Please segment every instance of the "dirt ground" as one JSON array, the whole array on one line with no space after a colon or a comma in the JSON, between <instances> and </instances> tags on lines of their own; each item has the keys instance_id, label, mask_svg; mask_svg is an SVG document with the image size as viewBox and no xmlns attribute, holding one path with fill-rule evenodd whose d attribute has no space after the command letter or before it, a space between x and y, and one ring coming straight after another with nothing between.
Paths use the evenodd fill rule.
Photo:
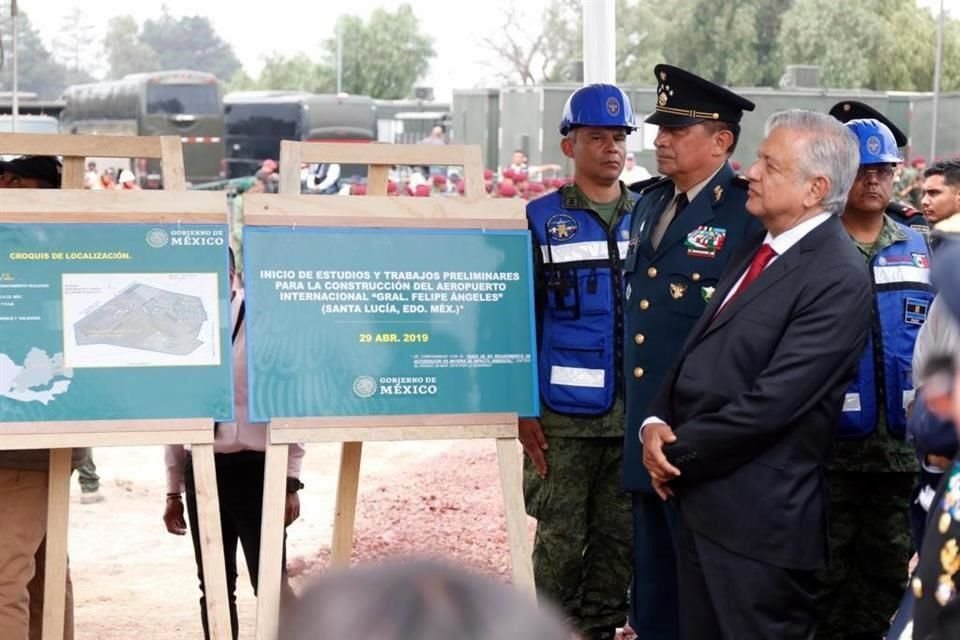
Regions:
<instances>
[{"instance_id":1,"label":"dirt ground","mask_svg":"<svg viewBox=\"0 0 960 640\"><path fill-rule=\"evenodd\" d=\"M165 494L163 455L161 447L96 448L95 457L105 502L83 505L75 478L72 483L69 547L75 597L76 639L81 640L169 640L173 638L201 638L196 570L189 538L167 534L162 522ZM453 561L509 580L510 564L495 449L492 440L376 443L365 444L362 461L354 556L357 562L398 554L441 555ZM288 529L288 565L295 590L324 569L328 561L340 445L310 445L304 462L301 518ZM254 638L255 600L241 558L238 590L241 638ZM531 536L535 523L528 521Z\"/></svg>"}]
</instances>

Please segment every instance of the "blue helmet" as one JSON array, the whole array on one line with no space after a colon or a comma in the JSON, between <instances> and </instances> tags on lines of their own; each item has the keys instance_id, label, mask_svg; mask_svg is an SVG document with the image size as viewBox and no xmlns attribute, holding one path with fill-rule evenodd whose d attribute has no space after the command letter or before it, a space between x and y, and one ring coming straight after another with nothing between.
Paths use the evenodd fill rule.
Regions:
<instances>
[{"instance_id":1,"label":"blue helmet","mask_svg":"<svg viewBox=\"0 0 960 640\"><path fill-rule=\"evenodd\" d=\"M859 139L860 165L881 164L887 164L898 163L902 161L893 132L884 124L877 119L869 118L849 120L845 125Z\"/></svg>"},{"instance_id":2,"label":"blue helmet","mask_svg":"<svg viewBox=\"0 0 960 640\"><path fill-rule=\"evenodd\" d=\"M564 136L576 127L586 126L626 128L632 131L636 128L633 110L628 96L618 87L608 84L591 84L578 89L570 96L565 104L559 128L560 134Z\"/></svg>"}]
</instances>

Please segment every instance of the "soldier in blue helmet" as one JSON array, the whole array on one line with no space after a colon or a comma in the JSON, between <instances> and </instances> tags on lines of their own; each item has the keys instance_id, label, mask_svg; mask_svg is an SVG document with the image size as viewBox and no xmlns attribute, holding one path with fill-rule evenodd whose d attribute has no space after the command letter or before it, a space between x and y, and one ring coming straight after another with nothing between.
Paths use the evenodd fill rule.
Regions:
<instances>
[{"instance_id":1,"label":"soldier in blue helmet","mask_svg":"<svg viewBox=\"0 0 960 640\"><path fill-rule=\"evenodd\" d=\"M901 159L893 132L878 119L855 119L845 123L860 142L860 164L841 221L872 270L874 309L871 333L854 382L847 390L829 475L831 506L830 527L831 567L826 571L818 637L829 639L881 638L901 598L905 567L915 548L910 533L909 506L919 468L913 448L905 439L908 407L913 397L911 362L917 335L925 321L933 296L930 282L928 245L923 235L895 221L885 212L892 196L895 166Z\"/></svg>"},{"instance_id":2,"label":"soldier in blue helmet","mask_svg":"<svg viewBox=\"0 0 960 640\"><path fill-rule=\"evenodd\" d=\"M663 176L640 186L640 198L634 212L625 269L625 334L624 371L627 419L624 446L624 488L631 493L634 530L634 576L631 588L630 624L643 640L674 640L678 635L677 580L672 531L678 516L674 502L662 502L653 489L643 464L639 430L648 410L686 338L709 301L724 268L741 243L761 227L745 209L748 181L736 175L728 160L736 147L743 112L754 110L753 102L684 70L661 63L653 69L658 86L656 107L646 122L660 126L655 140L657 169Z\"/></svg>"},{"instance_id":3,"label":"soldier in blue helmet","mask_svg":"<svg viewBox=\"0 0 960 640\"><path fill-rule=\"evenodd\" d=\"M527 217L534 247L539 380L542 409L541 417L520 419L519 437L525 451L524 484L527 512L538 521L533 553L535 579L539 592L559 605L585 640L612 640L628 616L626 595L631 571L631 530L630 499L620 490L624 405L622 378L622 267L627 251L633 195L620 180L626 153L626 137L634 128L634 116L628 96L614 85L592 84L576 90L566 102L560 124L561 150L574 164L573 183L527 204Z\"/></svg>"},{"instance_id":4,"label":"soldier in blue helmet","mask_svg":"<svg viewBox=\"0 0 960 640\"><path fill-rule=\"evenodd\" d=\"M894 137L897 148L905 147L909 141L907 135L882 113L865 103L853 100L847 100L834 104L828 113L835 118L844 123L857 119L875 119L887 127ZM929 224L922 212L916 208L902 202L892 200L884 213L897 222L908 226L926 236L929 231ZM909 180L915 180L917 176L912 176Z\"/></svg>"}]
</instances>

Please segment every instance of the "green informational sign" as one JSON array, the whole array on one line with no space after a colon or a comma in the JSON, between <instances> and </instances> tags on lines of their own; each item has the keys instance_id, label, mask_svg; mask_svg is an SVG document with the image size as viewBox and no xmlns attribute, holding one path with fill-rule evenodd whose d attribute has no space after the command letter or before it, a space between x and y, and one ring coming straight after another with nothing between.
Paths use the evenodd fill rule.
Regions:
<instances>
[{"instance_id":1,"label":"green informational sign","mask_svg":"<svg viewBox=\"0 0 960 640\"><path fill-rule=\"evenodd\" d=\"M229 286L226 225L94 224L0 224L0 421L58 421L191 418L233 419Z\"/></svg>"},{"instance_id":2,"label":"green informational sign","mask_svg":"<svg viewBox=\"0 0 960 640\"><path fill-rule=\"evenodd\" d=\"M429 230L245 227L244 246L250 416L256 422L278 417L346 416L507 412L528 416L539 414L535 362L530 240L527 231Z\"/></svg>"}]
</instances>

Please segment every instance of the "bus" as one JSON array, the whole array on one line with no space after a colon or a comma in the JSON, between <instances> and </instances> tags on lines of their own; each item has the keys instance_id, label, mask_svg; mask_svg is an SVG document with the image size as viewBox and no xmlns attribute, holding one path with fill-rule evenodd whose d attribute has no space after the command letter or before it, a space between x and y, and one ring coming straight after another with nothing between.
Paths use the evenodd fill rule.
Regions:
<instances>
[{"instance_id":1,"label":"bus","mask_svg":"<svg viewBox=\"0 0 960 640\"><path fill-rule=\"evenodd\" d=\"M131 74L120 80L70 86L63 93L64 109L61 115L62 132L81 134L156 136L179 135L183 144L184 165L187 181L192 184L214 181L223 177L224 147L223 143L224 125L221 87L216 77L208 73L183 70ZM160 187L159 160L137 159L134 168L142 186Z\"/></svg>"},{"instance_id":2,"label":"bus","mask_svg":"<svg viewBox=\"0 0 960 640\"><path fill-rule=\"evenodd\" d=\"M254 175L265 159L279 160L281 140L324 142L371 142L377 139L376 108L372 99L365 96L319 94L291 91L248 91L227 94L224 98L224 110L227 177L232 178ZM366 176L367 166L341 165L341 178L348 180Z\"/></svg>"}]
</instances>

